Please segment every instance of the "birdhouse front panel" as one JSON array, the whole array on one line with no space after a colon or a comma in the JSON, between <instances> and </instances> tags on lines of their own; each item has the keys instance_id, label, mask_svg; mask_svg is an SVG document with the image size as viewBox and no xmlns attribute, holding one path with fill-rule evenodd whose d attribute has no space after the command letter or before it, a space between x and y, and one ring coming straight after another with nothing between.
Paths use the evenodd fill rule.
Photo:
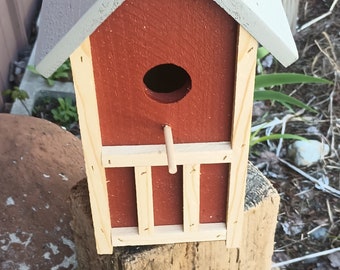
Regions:
<instances>
[{"instance_id":1,"label":"birdhouse front panel","mask_svg":"<svg viewBox=\"0 0 340 270\"><path fill-rule=\"evenodd\" d=\"M165 145L164 128L165 124L171 127L174 145L179 145L199 143L197 145L231 141L231 136L234 99L237 35L238 25L230 16L213 1L199 0L162 0L134 1L126 1L100 25L90 37L92 58L102 142L103 146L133 146ZM150 161L152 181L153 212L155 225L183 224L184 185L183 183L184 165L179 163L177 173L169 174L167 166L155 164ZM136 163L130 165L121 166L114 164L105 169L107 181L112 227L138 227L138 200L136 184ZM212 223L225 222L228 189L229 169L228 164L205 164L198 167L199 183L200 223Z\"/></svg>"}]
</instances>

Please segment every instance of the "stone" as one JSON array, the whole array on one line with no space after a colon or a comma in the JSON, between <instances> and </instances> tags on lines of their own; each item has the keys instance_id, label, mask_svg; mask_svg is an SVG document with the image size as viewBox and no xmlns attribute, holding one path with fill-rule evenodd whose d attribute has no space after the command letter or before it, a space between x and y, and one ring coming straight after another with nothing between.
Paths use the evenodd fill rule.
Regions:
<instances>
[{"instance_id":1,"label":"stone","mask_svg":"<svg viewBox=\"0 0 340 270\"><path fill-rule=\"evenodd\" d=\"M324 156L328 154L330 150L330 148L327 144L320 142L316 140L308 140L304 141L303 140L299 141L296 141L288 146L288 157L293 161L296 166L310 166L318 162L324 158Z\"/></svg>"},{"instance_id":2,"label":"stone","mask_svg":"<svg viewBox=\"0 0 340 270\"><path fill-rule=\"evenodd\" d=\"M77 264L74 241L70 224L71 216L68 201L71 189L76 183L85 177L84 161L80 140L51 122L33 117L4 114L0 114L1 131L0 136L0 183L1 187L0 198L1 211L0 216L0 269L6 270L15 269L64 269L73 270L77 268Z\"/></svg>"}]
</instances>

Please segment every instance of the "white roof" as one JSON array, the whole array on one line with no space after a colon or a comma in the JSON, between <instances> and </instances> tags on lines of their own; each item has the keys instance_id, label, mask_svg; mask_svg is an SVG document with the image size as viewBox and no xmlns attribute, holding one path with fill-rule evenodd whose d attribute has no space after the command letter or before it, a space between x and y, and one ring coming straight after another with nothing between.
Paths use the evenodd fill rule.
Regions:
<instances>
[{"instance_id":1,"label":"white roof","mask_svg":"<svg viewBox=\"0 0 340 270\"><path fill-rule=\"evenodd\" d=\"M126 0L44 0L41 12L39 33L37 41L36 56L35 61L37 70L47 78L62 64L83 41L87 37L92 34L95 29ZM288 66L298 58L298 54L294 40L292 36L285 12L282 5L281 0L213 0L248 31L256 40L273 54L275 58L285 66Z\"/></svg>"}]
</instances>

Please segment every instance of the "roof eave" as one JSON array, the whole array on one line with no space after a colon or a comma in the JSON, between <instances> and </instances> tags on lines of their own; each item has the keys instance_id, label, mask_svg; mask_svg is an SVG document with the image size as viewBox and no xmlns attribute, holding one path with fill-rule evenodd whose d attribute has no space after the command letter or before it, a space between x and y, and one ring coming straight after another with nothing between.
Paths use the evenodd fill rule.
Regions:
<instances>
[{"instance_id":1,"label":"roof eave","mask_svg":"<svg viewBox=\"0 0 340 270\"><path fill-rule=\"evenodd\" d=\"M36 66L36 70L45 77L51 76L56 69L60 66L87 37L93 33L98 26L124 2L124 0L99 0L94 3L69 30L45 55L37 55L35 60ZM37 43L39 43L39 34L38 39Z\"/></svg>"},{"instance_id":2,"label":"roof eave","mask_svg":"<svg viewBox=\"0 0 340 270\"><path fill-rule=\"evenodd\" d=\"M256 40L270 51L276 59L286 67L298 59L298 54L294 40L290 30L286 15L280 0L213 0L220 6L251 34ZM36 68L43 76L48 77L66 60L81 43L87 37L92 34L98 26L122 4L125 0L98 0L92 5L68 31L60 40L57 39L52 48L46 48L40 50L39 46L45 42L38 39L37 55L35 60ZM54 37L52 32L50 37Z\"/></svg>"},{"instance_id":3,"label":"roof eave","mask_svg":"<svg viewBox=\"0 0 340 270\"><path fill-rule=\"evenodd\" d=\"M298 53L283 6L281 0L237 0L239 1L231 0L213 0L218 4L252 35L259 43L272 53L275 58L283 65L287 67L298 59Z\"/></svg>"}]
</instances>

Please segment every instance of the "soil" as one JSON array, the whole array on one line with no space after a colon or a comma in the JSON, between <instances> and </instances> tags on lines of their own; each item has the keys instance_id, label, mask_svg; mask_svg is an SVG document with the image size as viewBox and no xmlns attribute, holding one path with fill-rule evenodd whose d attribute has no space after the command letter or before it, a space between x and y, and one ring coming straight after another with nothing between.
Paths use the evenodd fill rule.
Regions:
<instances>
[{"instance_id":1,"label":"soil","mask_svg":"<svg viewBox=\"0 0 340 270\"><path fill-rule=\"evenodd\" d=\"M7 270L17 269L21 270L30 269L76 269L77 265L75 250L70 224L72 218L67 201L72 187L79 181L85 177L84 164L80 140L68 132L48 121L32 117L6 114L0 114L1 131L0 136L0 161L1 167L0 182L1 186L0 201L2 209L1 213L0 240L0 269Z\"/></svg>"},{"instance_id":2,"label":"soil","mask_svg":"<svg viewBox=\"0 0 340 270\"><path fill-rule=\"evenodd\" d=\"M297 98L317 110L317 113L301 112L298 117L292 117L287 123L285 133L290 133L325 142L330 146L331 152L322 160L313 166L299 168L316 179L329 179L329 186L340 191L340 161L339 154L340 134L339 130L340 108L340 44L340 7L338 3L330 15L303 30L296 33L295 38L300 56L298 61L286 69L277 64L270 67L266 72L294 72L326 78L334 83L330 85L296 85L283 87L278 90ZM284 140L283 147L278 151L278 141L273 141L269 144L264 143L256 146L251 149L250 159L270 180L279 193L281 198L280 210L275 238L275 250L273 258L274 262L284 261L340 247L340 199L317 186L281 162L279 158L291 162L286 155L288 145L292 141ZM329 255L310 258L297 263L286 265L280 269L308 269L312 270L340 269L340 252L335 252ZM254 123L270 122L275 118L282 119L289 114L293 115L301 109L295 107L293 112L278 104L266 103L260 103L255 105ZM298 27L327 12L334 1L330 0L301 0L300 5ZM277 126L272 133L280 133L282 126Z\"/></svg>"}]
</instances>

